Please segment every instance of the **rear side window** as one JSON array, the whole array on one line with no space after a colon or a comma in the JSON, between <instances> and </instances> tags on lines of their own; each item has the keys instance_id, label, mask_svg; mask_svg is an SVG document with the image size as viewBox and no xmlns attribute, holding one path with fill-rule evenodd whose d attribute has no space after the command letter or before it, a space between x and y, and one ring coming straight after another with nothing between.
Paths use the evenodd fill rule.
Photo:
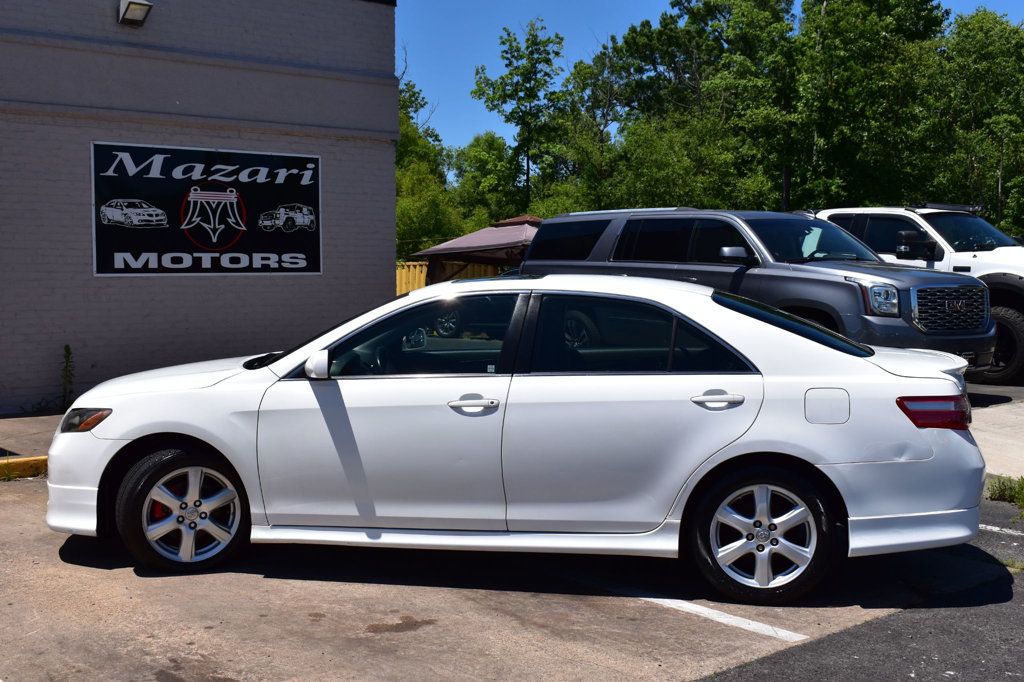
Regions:
<instances>
[{"instance_id":1,"label":"rear side window","mask_svg":"<svg viewBox=\"0 0 1024 682\"><path fill-rule=\"evenodd\" d=\"M852 231L853 222L855 217L853 214L834 214L829 216L827 220L839 226L848 232Z\"/></svg>"},{"instance_id":2,"label":"rear side window","mask_svg":"<svg viewBox=\"0 0 1024 682\"><path fill-rule=\"evenodd\" d=\"M713 301L727 308L841 352L858 357L869 357L875 354L870 347L856 342L807 320L755 301L731 294L716 291L712 296Z\"/></svg>"},{"instance_id":3,"label":"rear side window","mask_svg":"<svg viewBox=\"0 0 1024 682\"><path fill-rule=\"evenodd\" d=\"M613 258L618 261L685 263L695 220L691 218L670 218L668 219L635 219L627 222L618 241Z\"/></svg>"},{"instance_id":4,"label":"rear side window","mask_svg":"<svg viewBox=\"0 0 1024 682\"><path fill-rule=\"evenodd\" d=\"M753 371L748 363L706 332L658 307L640 302L602 297L550 295L543 298L536 334L530 370L534 372L587 374L598 373L676 372L697 373L749 373Z\"/></svg>"},{"instance_id":5,"label":"rear side window","mask_svg":"<svg viewBox=\"0 0 1024 682\"><path fill-rule=\"evenodd\" d=\"M532 241L527 260L585 260L590 254L609 222L608 220L589 220L587 221L571 221L542 224Z\"/></svg>"}]
</instances>

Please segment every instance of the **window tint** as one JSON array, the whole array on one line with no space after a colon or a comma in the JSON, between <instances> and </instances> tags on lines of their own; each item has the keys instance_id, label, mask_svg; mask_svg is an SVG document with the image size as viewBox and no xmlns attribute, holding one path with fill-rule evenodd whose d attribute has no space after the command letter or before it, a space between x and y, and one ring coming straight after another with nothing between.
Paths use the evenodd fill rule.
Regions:
<instances>
[{"instance_id":1,"label":"window tint","mask_svg":"<svg viewBox=\"0 0 1024 682\"><path fill-rule=\"evenodd\" d=\"M593 220L589 221L573 221L550 223L544 223L534 237L526 259L530 260L585 260L609 223L607 220Z\"/></svg>"},{"instance_id":2,"label":"window tint","mask_svg":"<svg viewBox=\"0 0 1024 682\"><path fill-rule=\"evenodd\" d=\"M794 263L807 262L817 260L863 260L875 262L877 258L871 251L845 231L830 222L818 219L784 218L772 218L770 219L751 219L747 221L751 228L757 235L776 261Z\"/></svg>"},{"instance_id":3,"label":"window tint","mask_svg":"<svg viewBox=\"0 0 1024 682\"><path fill-rule=\"evenodd\" d=\"M614 255L614 260L649 262L685 262L693 229L694 219L672 218L668 219L636 219L627 222L619 239Z\"/></svg>"},{"instance_id":4,"label":"window tint","mask_svg":"<svg viewBox=\"0 0 1024 682\"><path fill-rule=\"evenodd\" d=\"M598 297L552 295L543 297L534 344L531 366L532 372L597 373L663 372L750 372L748 364L705 332L657 307L638 302Z\"/></svg>"},{"instance_id":5,"label":"window tint","mask_svg":"<svg viewBox=\"0 0 1024 682\"><path fill-rule=\"evenodd\" d=\"M829 216L827 220L839 226L847 231L851 231L853 222L855 217L853 214L833 214Z\"/></svg>"},{"instance_id":6,"label":"window tint","mask_svg":"<svg viewBox=\"0 0 1024 682\"><path fill-rule=\"evenodd\" d=\"M735 311L844 353L859 357L870 357L875 352L868 346L858 343L807 320L755 301L731 294L716 291L711 298L721 305Z\"/></svg>"},{"instance_id":7,"label":"window tint","mask_svg":"<svg viewBox=\"0 0 1024 682\"><path fill-rule=\"evenodd\" d=\"M498 372L502 349L517 299L516 293L495 295L464 296L417 306L368 327L331 349L330 376L340 378L356 376L430 374L485 374Z\"/></svg>"},{"instance_id":8,"label":"window tint","mask_svg":"<svg viewBox=\"0 0 1024 682\"><path fill-rule=\"evenodd\" d=\"M955 251L989 251L999 247L1012 246L1018 246L1017 242L1003 233L979 216L963 213L950 212L926 214L922 216L950 245Z\"/></svg>"},{"instance_id":9,"label":"window tint","mask_svg":"<svg viewBox=\"0 0 1024 682\"><path fill-rule=\"evenodd\" d=\"M742 246L750 251L750 246L734 226L721 220L705 219L696 220L689 261L699 263L712 263L723 262L720 256L720 251L722 247Z\"/></svg>"},{"instance_id":10,"label":"window tint","mask_svg":"<svg viewBox=\"0 0 1024 682\"><path fill-rule=\"evenodd\" d=\"M868 219L868 224L865 232L864 241L878 253L895 254L897 245L897 232L902 231L913 231L918 233L918 239L925 240L931 240L924 230L908 220L893 216L877 215L871 215Z\"/></svg>"}]
</instances>

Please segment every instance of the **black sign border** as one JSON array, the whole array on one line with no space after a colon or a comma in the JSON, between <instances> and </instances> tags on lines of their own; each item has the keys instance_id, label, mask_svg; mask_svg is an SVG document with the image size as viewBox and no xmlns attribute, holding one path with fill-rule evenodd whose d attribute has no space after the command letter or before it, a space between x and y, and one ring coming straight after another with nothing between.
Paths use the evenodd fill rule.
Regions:
<instances>
[{"instance_id":1,"label":"black sign border","mask_svg":"<svg viewBox=\"0 0 1024 682\"><path fill-rule=\"evenodd\" d=\"M92 213L92 233L91 231L93 277L112 278L137 277L145 278L160 277L210 277L225 276L229 277L252 276L324 276L323 215L324 205L322 196L323 176L323 163L320 155L249 150L163 145L92 140L90 145L90 202ZM135 272L119 274L98 272L96 220L97 212L95 182L95 145L111 145L127 147L249 154L315 159L317 163L317 189L319 208L317 229L319 242L319 269L315 272L297 272L285 270L258 272L179 272L169 273L157 272L151 273Z\"/></svg>"}]
</instances>

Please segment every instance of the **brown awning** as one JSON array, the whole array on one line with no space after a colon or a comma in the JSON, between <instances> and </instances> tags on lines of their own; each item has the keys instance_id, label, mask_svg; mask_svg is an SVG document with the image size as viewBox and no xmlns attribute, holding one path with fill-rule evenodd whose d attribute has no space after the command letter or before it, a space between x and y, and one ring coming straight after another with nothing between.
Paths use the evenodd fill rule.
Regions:
<instances>
[{"instance_id":1,"label":"brown awning","mask_svg":"<svg viewBox=\"0 0 1024 682\"><path fill-rule=\"evenodd\" d=\"M518 265L522 260L526 250L536 233L540 219L533 216L520 216L515 219L503 221L495 226L487 227L437 245L414 254L414 257L473 263L488 263L511 266ZM521 220L525 218L532 220L509 224L513 220Z\"/></svg>"}]
</instances>

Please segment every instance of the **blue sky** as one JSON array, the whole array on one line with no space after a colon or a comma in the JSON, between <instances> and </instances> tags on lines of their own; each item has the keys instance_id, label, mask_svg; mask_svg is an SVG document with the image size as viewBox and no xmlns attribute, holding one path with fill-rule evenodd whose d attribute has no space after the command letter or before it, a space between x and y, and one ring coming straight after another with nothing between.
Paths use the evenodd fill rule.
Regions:
<instances>
[{"instance_id":1,"label":"blue sky","mask_svg":"<svg viewBox=\"0 0 1024 682\"><path fill-rule=\"evenodd\" d=\"M465 145L478 132L493 130L511 139L513 132L497 115L489 112L469 94L473 86L475 65L484 64L493 77L501 73L498 39L503 26L521 28L532 18L541 17L551 32L561 33L565 39L563 66L567 68L577 60L590 57L610 34L620 35L628 26L646 18L656 21L661 12L668 8L669 0L517 0L511 3L492 0L399 0L397 4L397 69L401 70L402 48L406 48L408 59L408 75L423 91L428 100L437 107L429 120L448 145ZM1014 21L1024 21L1024 0L946 0L942 3L954 13L968 13L981 6L1006 14Z\"/></svg>"}]
</instances>

